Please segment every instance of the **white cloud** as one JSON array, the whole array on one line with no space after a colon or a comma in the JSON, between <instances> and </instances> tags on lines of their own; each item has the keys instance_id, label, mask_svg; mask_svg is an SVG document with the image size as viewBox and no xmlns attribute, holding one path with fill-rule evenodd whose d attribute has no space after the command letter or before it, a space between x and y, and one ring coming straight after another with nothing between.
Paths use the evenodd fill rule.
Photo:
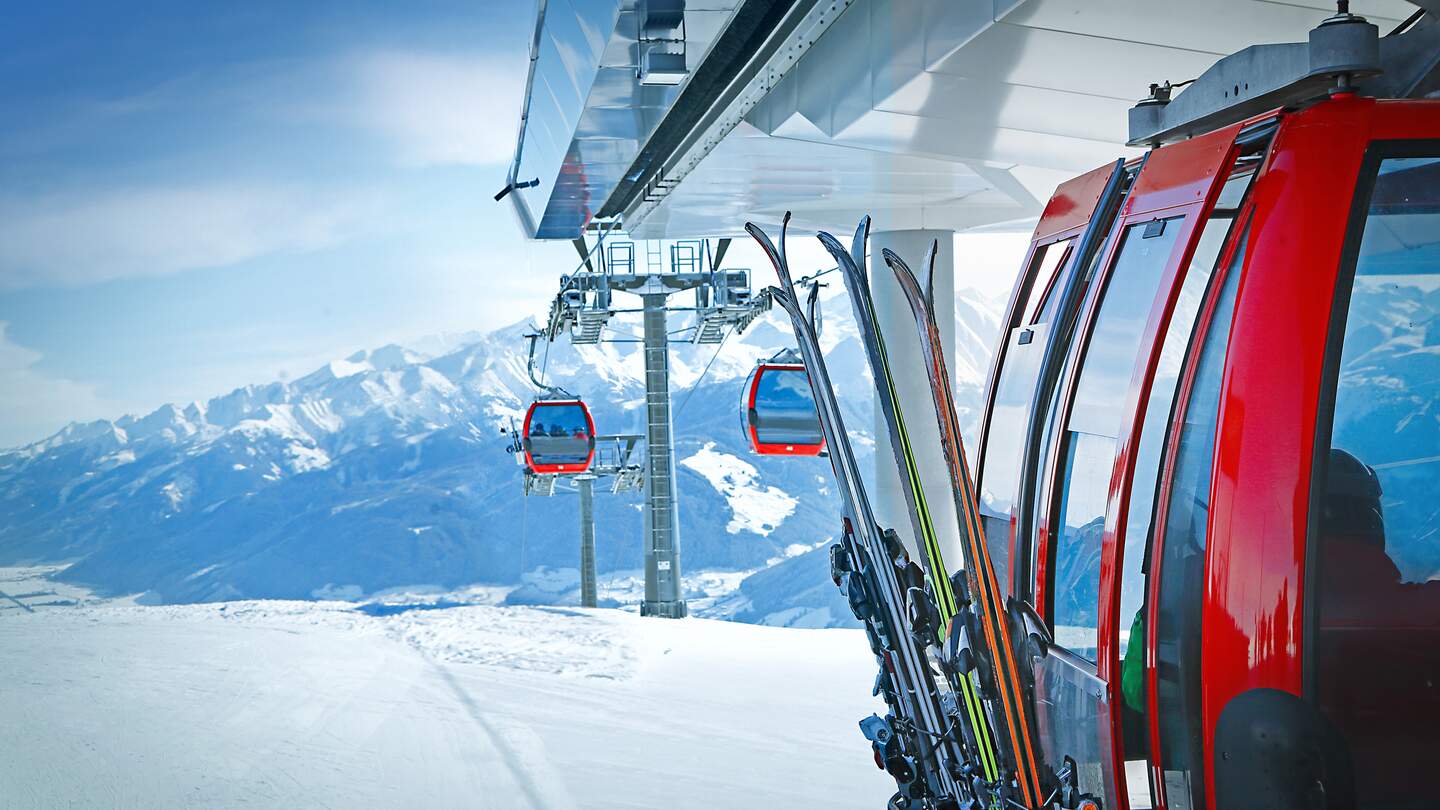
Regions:
<instances>
[{"instance_id":1,"label":"white cloud","mask_svg":"<svg viewBox=\"0 0 1440 810\"><path fill-rule=\"evenodd\" d=\"M0 321L0 447L10 447L37 440L56 431L69 421L102 418L114 410L97 396L94 387L64 379L51 377L36 371L33 366L42 358L40 353L10 341L7 335L8 323Z\"/></svg>"},{"instance_id":2,"label":"white cloud","mask_svg":"<svg viewBox=\"0 0 1440 810\"><path fill-rule=\"evenodd\" d=\"M443 165L480 165L508 163L513 155L525 75L523 61L518 64L487 59L392 51L370 54L356 59L353 71L358 80L360 97L354 112L358 123L389 138L397 149L400 164L412 166Z\"/></svg>"},{"instance_id":3,"label":"white cloud","mask_svg":"<svg viewBox=\"0 0 1440 810\"><path fill-rule=\"evenodd\" d=\"M299 188L250 184L145 187L0 200L0 290L47 286L78 286L122 278L162 275L198 268L223 266L273 253L314 251L342 240L373 202L336 193L323 196Z\"/></svg>"}]
</instances>

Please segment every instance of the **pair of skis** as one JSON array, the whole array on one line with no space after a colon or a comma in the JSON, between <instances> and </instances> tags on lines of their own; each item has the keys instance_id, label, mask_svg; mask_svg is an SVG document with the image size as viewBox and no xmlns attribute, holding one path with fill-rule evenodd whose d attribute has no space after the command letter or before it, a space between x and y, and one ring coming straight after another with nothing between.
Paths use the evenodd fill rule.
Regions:
<instances>
[{"instance_id":1,"label":"pair of skis","mask_svg":"<svg viewBox=\"0 0 1440 810\"><path fill-rule=\"evenodd\" d=\"M1006 800L1016 798L1029 808L1042 803L1030 732L1031 728L1008 631L1007 610L1000 596L980 525L977 503L965 459L949 374L934 313L933 268L938 245L933 243L925 259L926 274L923 283L900 257L888 249L881 252L907 300L926 361L926 372L959 527L964 579L953 583L945 563L899 398L865 269L865 258L870 222L868 215L858 225L848 256L834 237L822 231L818 238L836 260L844 275L879 393L879 400L917 539L924 545L935 600L949 644L942 661L968 707L980 702L973 697L978 681L987 697L983 708L970 712L981 769L994 791ZM970 641L978 636L982 642L980 655ZM961 602L955 598L956 590L970 597Z\"/></svg>"},{"instance_id":2,"label":"pair of skis","mask_svg":"<svg viewBox=\"0 0 1440 810\"><path fill-rule=\"evenodd\" d=\"M867 718L860 726L872 744L877 764L895 779L898 790L890 807L960 808L965 800L973 799L964 780L966 759L940 697L926 654L926 638L912 631L912 623L904 608L907 594L924 589L924 574L909 558L895 531L882 528L875 519L813 325L800 308L785 253L785 235L783 227L778 248L759 227L747 222L746 228L770 258L784 289L770 292L790 317L810 380L842 503L843 515L841 539L831 550L832 573L864 627L880 666L874 691L887 703L888 716Z\"/></svg>"},{"instance_id":3,"label":"pair of skis","mask_svg":"<svg viewBox=\"0 0 1440 810\"><path fill-rule=\"evenodd\" d=\"M795 292L784 254L786 214L778 250L754 224L746 226L772 260L784 289L776 298L790 315L806 366L846 508L845 535L831 555L837 583L854 591L857 574L863 584L891 575L895 582L870 585L885 602L886 622L876 622L856 608L882 661L882 680L895 664L918 669L895 680L933 694L892 702L890 719L871 718L861 725L876 748L877 763L886 763L880 736L888 735L887 743L911 752L924 777L908 784L897 775L900 790L891 806L920 799L930 806L1038 807L1049 801L1041 796L1030 721L1009 636L1008 622L985 547L933 311L933 246L927 258L928 271L923 284L896 254L885 250L885 258L906 295L928 363L926 369L960 528L964 575L950 578L898 397L864 268L870 218L862 219L848 252L830 233L818 234L845 277L879 397L927 577L920 576L893 532L880 529L870 509L812 325L795 304ZM894 658L884 644L906 636L917 651ZM856 566L852 563L884 555L895 562L889 566ZM938 707L942 722L904 733L917 722L928 723ZM926 651L933 652L942 678L937 682ZM853 527L869 527L856 538Z\"/></svg>"}]
</instances>

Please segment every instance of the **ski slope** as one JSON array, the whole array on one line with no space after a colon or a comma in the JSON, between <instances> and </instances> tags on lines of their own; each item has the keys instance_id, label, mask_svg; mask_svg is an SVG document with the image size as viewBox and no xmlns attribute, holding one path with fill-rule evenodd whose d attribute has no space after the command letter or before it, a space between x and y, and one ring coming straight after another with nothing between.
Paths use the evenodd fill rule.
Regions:
<instances>
[{"instance_id":1,"label":"ski slope","mask_svg":"<svg viewBox=\"0 0 1440 810\"><path fill-rule=\"evenodd\" d=\"M869 696L874 667L860 631L787 629L706 620L658 621L622 611L461 605L430 597L398 603L253 602L151 607L96 602L0 612L1 807L256 807L597 808L884 807L888 778L875 768L855 722L880 706Z\"/></svg>"}]
</instances>

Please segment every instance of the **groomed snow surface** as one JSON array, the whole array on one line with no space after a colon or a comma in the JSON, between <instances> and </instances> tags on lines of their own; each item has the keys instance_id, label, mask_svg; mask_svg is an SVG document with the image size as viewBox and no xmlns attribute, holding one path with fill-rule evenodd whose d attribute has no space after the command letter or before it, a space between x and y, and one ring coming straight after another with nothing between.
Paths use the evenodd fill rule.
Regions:
<instances>
[{"instance_id":1,"label":"groomed snow surface","mask_svg":"<svg viewBox=\"0 0 1440 810\"><path fill-rule=\"evenodd\" d=\"M643 619L627 611L462 604L434 594L405 600L366 603L269 601L150 607L80 598L0 611L0 808L96 807L575 808L882 808L890 792L888 778L876 769L855 723L880 707L869 694L875 668L861 631L786 629L698 619Z\"/></svg>"}]
</instances>

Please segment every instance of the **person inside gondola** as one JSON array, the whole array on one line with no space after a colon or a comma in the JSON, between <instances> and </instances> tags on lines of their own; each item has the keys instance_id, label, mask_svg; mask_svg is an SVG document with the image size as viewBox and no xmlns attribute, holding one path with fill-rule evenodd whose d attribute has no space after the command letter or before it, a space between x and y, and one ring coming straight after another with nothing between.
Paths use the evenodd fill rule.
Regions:
<instances>
[{"instance_id":1,"label":"person inside gondola","mask_svg":"<svg viewBox=\"0 0 1440 810\"><path fill-rule=\"evenodd\" d=\"M1440 579L1408 582L1388 550L1382 483L1375 469L1344 449L1330 450L1319 528L1318 698L1322 709L1344 733L1354 757L1355 776L1364 796L1396 802L1396 807L1408 807L1409 789L1424 781L1415 765L1440 751L1421 752L1440 720L1440 620Z\"/></svg>"},{"instance_id":2,"label":"person inside gondola","mask_svg":"<svg viewBox=\"0 0 1440 810\"><path fill-rule=\"evenodd\" d=\"M547 435L544 423L537 420L533 424L531 428L530 435L535 436L543 436Z\"/></svg>"}]
</instances>

